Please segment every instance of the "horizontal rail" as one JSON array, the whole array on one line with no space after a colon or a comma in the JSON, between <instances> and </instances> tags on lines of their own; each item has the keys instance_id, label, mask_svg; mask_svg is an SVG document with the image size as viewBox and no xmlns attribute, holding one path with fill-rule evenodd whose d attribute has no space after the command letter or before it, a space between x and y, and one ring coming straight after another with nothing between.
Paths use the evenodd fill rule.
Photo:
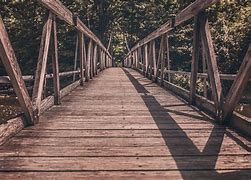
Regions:
<instances>
[{"instance_id":1,"label":"horizontal rail","mask_svg":"<svg viewBox=\"0 0 251 180\"><path fill-rule=\"evenodd\" d=\"M59 73L59 77L70 76L70 75L79 74L80 72L80 70L75 70L77 71L73 71L63 72ZM10 78L9 76L0 76L0 84L9 84L11 83ZM24 80L24 81L28 82L30 81L34 81L34 76L32 75L25 75L27 76L22 76ZM53 78L53 74L51 73L46 75L46 79L51 79Z\"/></svg>"},{"instance_id":2,"label":"horizontal rail","mask_svg":"<svg viewBox=\"0 0 251 180\"><path fill-rule=\"evenodd\" d=\"M182 71L166 70L165 69L165 73L168 74L177 74L187 76L191 77L189 76L191 76L191 72ZM237 74L220 74L220 78L223 80L235 80L235 79L237 76ZM199 78L204 78L208 79L209 78L207 73L198 73L197 76ZM249 80L250 82L251 80L251 79Z\"/></svg>"}]
</instances>

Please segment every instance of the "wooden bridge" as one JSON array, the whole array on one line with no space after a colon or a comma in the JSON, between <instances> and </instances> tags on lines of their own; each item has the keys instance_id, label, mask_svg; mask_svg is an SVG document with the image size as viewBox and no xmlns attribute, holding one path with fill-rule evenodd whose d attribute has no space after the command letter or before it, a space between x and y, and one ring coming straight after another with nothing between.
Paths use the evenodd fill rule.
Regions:
<instances>
[{"instance_id":1,"label":"wooden bridge","mask_svg":"<svg viewBox=\"0 0 251 180\"><path fill-rule=\"evenodd\" d=\"M0 179L84 179L129 179L224 179L247 179L251 178L250 127L250 119L242 116L234 111L236 105L239 101L242 93L251 76L250 45L238 75L221 75L218 70L210 29L204 10L219 0L197 0L182 11L175 17L135 45L126 56L123 68L113 66L112 58L109 52L101 42L82 22L78 17L73 15L59 0L38 0L49 12L48 19L44 25L32 97L30 98L25 82L34 77L23 77L2 20L0 18L0 57L8 73L9 77L2 77L1 80L12 84L24 113L23 114L0 125L1 142L0 153ZM195 18L193 55L191 73L172 71L170 65L168 38L168 33L177 26L193 17ZM56 22L57 17L78 30L79 56L80 71L76 71L59 73ZM196 94L196 82L197 78L209 79L212 93L212 99ZM190 91L183 89L172 82L171 74L181 74L191 77ZM70 74L79 74L79 80L60 90L60 77ZM47 78L53 78L54 84L54 95L43 97L44 83ZM221 78L230 79L234 82L225 100L222 95ZM52 47L53 74L46 76L46 67L50 42ZM204 73L198 73L199 53L203 54L203 63L207 68Z\"/></svg>"}]
</instances>

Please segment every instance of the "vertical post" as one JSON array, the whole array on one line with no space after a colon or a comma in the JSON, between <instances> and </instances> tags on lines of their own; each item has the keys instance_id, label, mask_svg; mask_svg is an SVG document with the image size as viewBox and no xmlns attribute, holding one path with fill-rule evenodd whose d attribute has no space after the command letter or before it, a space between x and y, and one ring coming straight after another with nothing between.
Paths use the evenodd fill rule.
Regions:
<instances>
[{"instance_id":1,"label":"vertical post","mask_svg":"<svg viewBox=\"0 0 251 180\"><path fill-rule=\"evenodd\" d=\"M94 76L97 75L97 48L98 48L97 44L95 44L94 51L94 59L93 57L94 61Z\"/></svg>"},{"instance_id":2,"label":"vertical post","mask_svg":"<svg viewBox=\"0 0 251 180\"><path fill-rule=\"evenodd\" d=\"M86 81L89 81L90 79L90 72L91 58L92 43L92 40L90 39L88 46L87 61L87 70L86 68L87 74L86 73L87 77L86 75Z\"/></svg>"},{"instance_id":3,"label":"vertical post","mask_svg":"<svg viewBox=\"0 0 251 180\"><path fill-rule=\"evenodd\" d=\"M147 78L148 74L148 46L146 43L144 47L145 63L145 75Z\"/></svg>"},{"instance_id":4,"label":"vertical post","mask_svg":"<svg viewBox=\"0 0 251 180\"><path fill-rule=\"evenodd\" d=\"M76 42L75 52L74 63L74 71L78 70L77 69L77 65L78 53L78 48L79 42L78 41L79 37L77 35ZM73 77L73 82L75 82L76 78L76 74L74 74Z\"/></svg>"},{"instance_id":5,"label":"vertical post","mask_svg":"<svg viewBox=\"0 0 251 180\"><path fill-rule=\"evenodd\" d=\"M149 69L150 74L149 78L152 79L153 71L153 50L152 52L153 45L153 41L151 41L149 47L149 67L150 71Z\"/></svg>"},{"instance_id":6,"label":"vertical post","mask_svg":"<svg viewBox=\"0 0 251 180\"><path fill-rule=\"evenodd\" d=\"M167 63L168 77L168 81L171 82L171 73L169 73L171 69L170 58L170 54L169 39L169 35L167 35L166 38L166 42L167 50L166 48L167 54Z\"/></svg>"},{"instance_id":7,"label":"vertical post","mask_svg":"<svg viewBox=\"0 0 251 180\"><path fill-rule=\"evenodd\" d=\"M207 97L207 90L208 92L207 83L207 77L204 77L203 80L203 94L206 99ZM203 73L206 73L207 71L206 62L206 58L204 53L202 53L202 57L203 69Z\"/></svg>"},{"instance_id":8,"label":"vertical post","mask_svg":"<svg viewBox=\"0 0 251 180\"><path fill-rule=\"evenodd\" d=\"M157 77L157 68L156 55L156 51L155 40L153 40L152 48L153 54L153 79L151 79L155 81Z\"/></svg>"},{"instance_id":9,"label":"vertical post","mask_svg":"<svg viewBox=\"0 0 251 180\"><path fill-rule=\"evenodd\" d=\"M165 46L164 48L165 44L165 39L166 41L165 35L163 35L163 43L161 53L161 66L160 81L160 85L163 86L164 78L164 71L166 63L165 62L165 55L164 57L165 51Z\"/></svg>"},{"instance_id":10,"label":"vertical post","mask_svg":"<svg viewBox=\"0 0 251 180\"><path fill-rule=\"evenodd\" d=\"M79 50L80 66L80 85L83 86L84 84L84 46L83 48L84 44L84 36L82 32L78 32L78 38L79 46Z\"/></svg>"},{"instance_id":11,"label":"vertical post","mask_svg":"<svg viewBox=\"0 0 251 180\"><path fill-rule=\"evenodd\" d=\"M54 103L55 105L59 105L60 103L60 81L59 72L58 55L58 48L57 31L56 18L54 15L53 20L53 26L52 47L52 60L53 72L53 76L54 94Z\"/></svg>"},{"instance_id":12,"label":"vertical post","mask_svg":"<svg viewBox=\"0 0 251 180\"><path fill-rule=\"evenodd\" d=\"M189 103L193 105L195 104L196 96L196 85L198 69L199 58L200 52L199 54L200 46L200 24L198 19L199 17L199 15L196 15L194 19L194 24L193 41L193 45L192 60L191 69L190 86L190 96Z\"/></svg>"}]
</instances>

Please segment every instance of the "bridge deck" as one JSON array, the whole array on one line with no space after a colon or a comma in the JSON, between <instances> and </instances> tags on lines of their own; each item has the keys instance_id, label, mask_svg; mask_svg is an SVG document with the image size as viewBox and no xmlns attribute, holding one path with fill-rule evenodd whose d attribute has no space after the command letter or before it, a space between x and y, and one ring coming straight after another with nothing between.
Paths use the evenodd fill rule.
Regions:
<instances>
[{"instance_id":1,"label":"bridge deck","mask_svg":"<svg viewBox=\"0 0 251 180\"><path fill-rule=\"evenodd\" d=\"M122 177L127 178L173 178L195 179L208 178L246 178L251 176L250 140L244 138L229 129L213 123L210 119L200 112L189 106L171 93L161 88L133 70L129 69L112 68L106 70L83 87L79 87L62 101L62 105L54 107L42 116L38 125L25 129L0 149L0 161L1 179L21 178L52 178L65 179L85 177L90 179L107 177L114 178Z\"/></svg>"}]
</instances>

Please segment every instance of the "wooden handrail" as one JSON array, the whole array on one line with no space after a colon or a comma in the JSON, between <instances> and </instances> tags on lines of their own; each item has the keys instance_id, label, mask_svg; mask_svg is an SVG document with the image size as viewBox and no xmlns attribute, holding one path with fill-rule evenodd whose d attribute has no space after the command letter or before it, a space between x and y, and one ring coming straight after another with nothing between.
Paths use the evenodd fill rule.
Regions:
<instances>
[{"instance_id":1,"label":"wooden handrail","mask_svg":"<svg viewBox=\"0 0 251 180\"><path fill-rule=\"evenodd\" d=\"M1 58L9 76L0 77L0 83L6 83L11 82L17 95L25 115L27 124L32 125L38 121L38 118L45 108L50 106L53 100L55 105L60 104L60 99L79 85L84 85L84 81L91 79L97 74L98 68L102 70L111 66L112 58L107 49L93 32L85 26L83 22L69 10L58 0L36 0L45 7L46 7L49 12L48 18L44 25L42 33L39 54L37 67L35 76L22 76L21 72L12 47L3 23L0 16L0 46ZM80 61L80 70L67 72L63 72L59 73L58 48L57 28L57 17L69 25L73 26L77 29L79 41L78 49ZM80 79L74 82L63 90L60 90L60 77L67 76L73 74L80 74ZM46 99L46 79L53 79L54 91L54 97ZM52 64L53 74L46 74L48 56L51 51L52 54ZM32 100L29 96L25 82L26 81L34 81ZM89 38L89 42L92 46L86 50L85 47L86 42L84 38ZM102 64L102 67L99 67L98 64ZM88 53L88 62L86 61L87 57ZM49 47L53 48L49 51Z\"/></svg>"},{"instance_id":2,"label":"wooden handrail","mask_svg":"<svg viewBox=\"0 0 251 180\"><path fill-rule=\"evenodd\" d=\"M210 80L209 86L210 86L212 94L212 98L214 102L215 114L218 120L225 122L229 120L237 103L240 99L247 82L251 80L251 73L250 69L251 65L250 50L250 46L245 58L237 75L231 74L220 74L217 63L216 56L208 19L204 10L208 7L220 1L218 0L197 0L185 8L175 17L164 24L159 28L151 33L143 39L138 42L125 57L124 61L124 65L141 71L145 76L162 85L164 81L168 83L168 87L172 86L170 75L173 74L179 74L191 77L190 78L190 88L188 100L190 104L196 105L196 86L197 78L203 78L204 88L204 96L207 97L207 86L206 79ZM192 55L191 72L175 71L171 70L170 65L168 37L168 33L177 26L194 17L193 50ZM228 80L233 80L234 82L225 103L223 99L221 79ZM202 56L203 64L203 73L198 73L198 66L200 59ZM156 48L154 44L157 38L161 38L160 47L158 48L159 52L155 53ZM168 76L168 81L164 80L164 74ZM173 90L178 88L169 88ZM158 53L158 58L155 57Z\"/></svg>"}]
</instances>

